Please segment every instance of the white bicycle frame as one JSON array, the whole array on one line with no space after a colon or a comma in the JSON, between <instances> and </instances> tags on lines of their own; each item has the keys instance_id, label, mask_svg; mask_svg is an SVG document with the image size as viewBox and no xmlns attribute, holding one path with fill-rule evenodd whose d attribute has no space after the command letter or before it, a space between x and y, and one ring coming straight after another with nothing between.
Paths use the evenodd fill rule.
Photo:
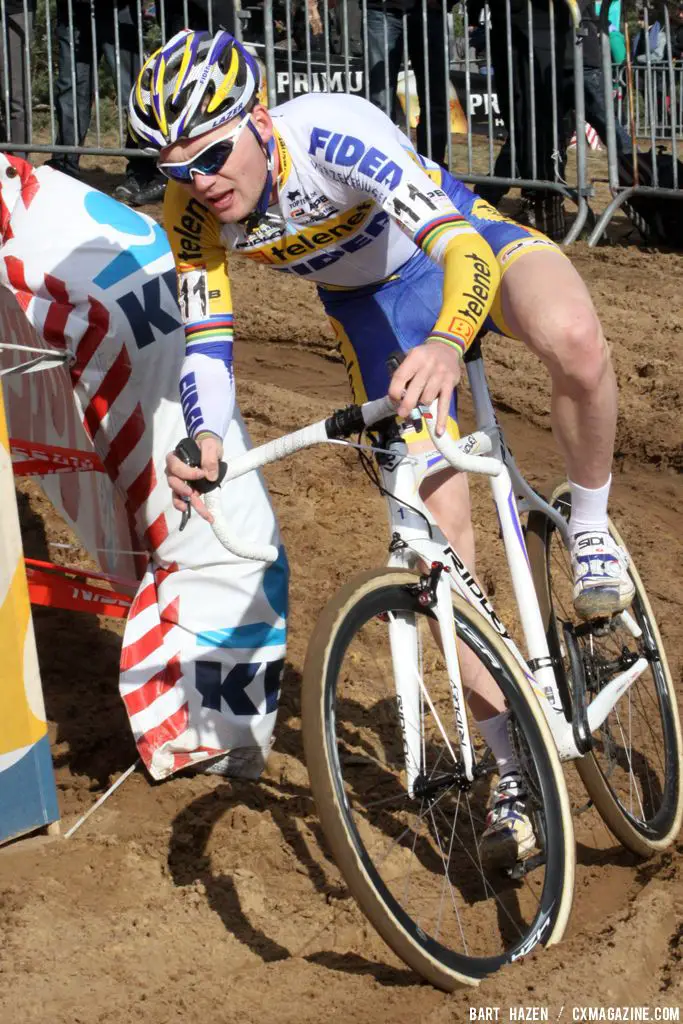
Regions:
<instances>
[{"instance_id":1,"label":"white bicycle frame","mask_svg":"<svg viewBox=\"0 0 683 1024\"><path fill-rule=\"evenodd\" d=\"M538 698L562 761L580 757L571 722L566 719L550 654L520 522L520 512L537 509L551 519L567 544L567 525L561 515L538 496L522 476L501 437L487 385L482 358L466 363L478 430L456 442L447 435L435 437L433 410L422 412L435 450L412 455L401 441L379 467L387 497L391 542L388 566L421 572L436 561L451 570L438 576L435 607L451 691L463 770L470 781L474 778L474 759L457 651L451 588L483 616L505 643ZM458 470L489 475L528 654L524 657L475 579L450 545L418 495L423 480L449 466ZM393 667L402 723L408 787L411 794L422 763L421 701L431 702L420 675L417 633L411 614L391 613L389 627ZM324 420L251 450L230 463L223 483L318 443L349 443L328 438ZM590 733L602 724L616 703L648 666L642 657L609 682L586 708ZM273 562L279 553L273 545L249 546L233 535L221 513L220 490L216 489L204 497L213 518L213 530L224 546L241 557ZM361 406L366 426L392 415L395 409L387 397ZM642 633L628 612L621 613L622 623L636 638ZM455 759L445 728L431 707L446 743Z\"/></svg>"},{"instance_id":2,"label":"white bicycle frame","mask_svg":"<svg viewBox=\"0 0 683 1024\"><path fill-rule=\"evenodd\" d=\"M435 614L438 619L460 741L462 766L470 781L473 777L473 757L457 654L450 587L481 614L502 639L521 668L540 703L562 761L580 757L571 722L566 719L551 658L520 521L520 512L538 509L551 518L567 544L567 524L560 514L540 498L524 479L503 443L489 394L481 358L467 363L478 431L458 441L434 437L431 414L424 418L439 455L432 451L395 459L392 464L379 467L387 499L390 529L393 540L388 566L418 570L439 561L451 571L439 578ZM528 654L525 659L478 583L449 544L419 496L419 486L430 476L443 471L446 465L489 475ZM404 725L409 792L420 770L420 702L421 692L415 638L411 638L406 615L392 616L390 626L393 666ZM643 657L613 679L587 707L590 732L598 728L621 697L648 666ZM642 633L632 617L622 612L623 622L635 637Z\"/></svg>"}]
</instances>

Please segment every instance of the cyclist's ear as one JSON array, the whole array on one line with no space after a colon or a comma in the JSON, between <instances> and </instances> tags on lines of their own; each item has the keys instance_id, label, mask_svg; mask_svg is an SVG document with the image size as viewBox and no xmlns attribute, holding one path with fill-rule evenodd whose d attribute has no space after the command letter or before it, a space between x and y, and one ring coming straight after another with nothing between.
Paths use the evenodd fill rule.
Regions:
<instances>
[{"instance_id":1,"label":"cyclist's ear","mask_svg":"<svg viewBox=\"0 0 683 1024\"><path fill-rule=\"evenodd\" d=\"M261 104L257 103L252 109L251 113L252 121L258 132L263 143L267 143L273 136L273 123L269 112L266 107Z\"/></svg>"}]
</instances>

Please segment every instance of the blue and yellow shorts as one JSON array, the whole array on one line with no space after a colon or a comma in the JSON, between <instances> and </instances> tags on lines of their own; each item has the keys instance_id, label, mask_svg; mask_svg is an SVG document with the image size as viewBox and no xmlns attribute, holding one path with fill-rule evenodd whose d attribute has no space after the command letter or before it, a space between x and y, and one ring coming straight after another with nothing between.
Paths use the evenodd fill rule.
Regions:
<instances>
[{"instance_id":1,"label":"blue and yellow shorts","mask_svg":"<svg viewBox=\"0 0 683 1024\"><path fill-rule=\"evenodd\" d=\"M356 403L386 395L389 379L386 364L388 358L398 349L406 352L423 342L432 330L441 310L443 295L443 270L420 250L388 280L364 288L332 290L319 286L318 292L334 329ZM441 186L453 200L459 210L491 246L503 275L519 258L531 252L558 250L554 243L537 231L509 220L445 171L441 171ZM515 336L506 326L502 311L499 289L483 329L510 337ZM449 431L457 437L457 408L454 394Z\"/></svg>"}]
</instances>

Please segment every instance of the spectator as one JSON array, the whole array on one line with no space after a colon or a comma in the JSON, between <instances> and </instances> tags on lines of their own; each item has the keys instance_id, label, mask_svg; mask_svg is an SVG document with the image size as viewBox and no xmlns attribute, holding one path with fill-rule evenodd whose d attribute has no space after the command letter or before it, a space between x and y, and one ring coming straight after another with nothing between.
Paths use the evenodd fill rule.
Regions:
<instances>
[{"instance_id":1,"label":"spectator","mask_svg":"<svg viewBox=\"0 0 683 1024\"><path fill-rule=\"evenodd\" d=\"M651 63L658 63L664 60L666 48L666 34L659 20L650 21L647 33L645 31L645 20L644 13L640 12L638 18L639 30L633 39L632 48L632 58L638 63L647 63L647 43L649 43L649 53Z\"/></svg>"},{"instance_id":2,"label":"spectator","mask_svg":"<svg viewBox=\"0 0 683 1024\"><path fill-rule=\"evenodd\" d=\"M626 61L626 46L624 34L619 27L610 22L609 27L609 39L611 56L613 64L619 67Z\"/></svg>"},{"instance_id":3,"label":"spectator","mask_svg":"<svg viewBox=\"0 0 683 1024\"><path fill-rule=\"evenodd\" d=\"M333 46L335 53L344 54L344 41L343 36L344 20L346 16L348 35L348 51L350 57L362 57L363 53L362 30L362 13L360 0L330 0L329 6L334 13L335 28Z\"/></svg>"},{"instance_id":4,"label":"spectator","mask_svg":"<svg viewBox=\"0 0 683 1024\"><path fill-rule=\"evenodd\" d=\"M508 137L496 160L494 175L553 181L561 179L560 165L553 132L553 66L555 73L555 92L558 99L557 124L561 126L563 118L563 79L567 48L571 38L569 27L569 10L566 4L554 4L554 26L550 20L550 11L547 0L531 0L533 32L533 69L529 57L529 24L526 0L510 0L513 93L508 88L508 39L505 4L491 6L491 52L500 110L508 131ZM555 240L561 240L566 234L562 195L553 191L522 190L522 196L530 201L530 219L535 227ZM508 191L507 186L491 185L476 185L476 191L495 206ZM510 138L513 108L516 167L512 168ZM476 15L475 4L469 4L470 18ZM534 101L532 118L532 84ZM554 28L554 65L553 60L553 33Z\"/></svg>"},{"instance_id":5,"label":"spectator","mask_svg":"<svg viewBox=\"0 0 683 1024\"><path fill-rule=\"evenodd\" d=\"M118 98L125 111L129 94L140 67L137 4L136 0L119 0L117 27L110 4L91 5L90 0L71 0L73 23L69 25L69 0L57 0L56 17L56 32L58 47L58 75L56 85L57 145L83 146L90 125L97 70L100 58L104 57L117 84L120 72L120 93ZM160 199L164 191L164 184L152 160L141 156L129 158L124 181L113 193L117 198L136 206ZM74 177L80 177L78 152L55 155L48 164ZM135 149L135 144L128 133L125 146ZM74 96L72 75L75 76L76 91ZM120 53L116 52L116 34Z\"/></svg>"},{"instance_id":6,"label":"spectator","mask_svg":"<svg viewBox=\"0 0 683 1024\"><path fill-rule=\"evenodd\" d=\"M470 72L473 73L480 71L477 63L478 53L477 48L473 43L474 35L473 37L474 27L470 25L468 34L458 35L454 36L452 49L453 55L451 65L455 70L465 71L469 63Z\"/></svg>"},{"instance_id":7,"label":"spectator","mask_svg":"<svg viewBox=\"0 0 683 1024\"><path fill-rule=\"evenodd\" d=\"M317 0L300 0L300 2L295 2L293 8L292 30L293 36L293 49L303 52L307 50L307 43L306 38L308 33L310 41L310 50L315 51L322 51L324 47L324 30Z\"/></svg>"},{"instance_id":8,"label":"spectator","mask_svg":"<svg viewBox=\"0 0 683 1024\"><path fill-rule=\"evenodd\" d=\"M220 27L227 29L231 34L235 34L235 6L233 0L156 0L153 6L157 21L164 34L165 39L169 39L184 27L196 30L209 30L214 32ZM184 14L187 6L187 20Z\"/></svg>"},{"instance_id":9,"label":"spectator","mask_svg":"<svg viewBox=\"0 0 683 1024\"><path fill-rule=\"evenodd\" d=\"M24 0L5 0L4 6L6 21L6 26L0 34L0 79L2 86L1 116L3 141L15 143L25 143L29 141L30 133L29 113L27 100L28 94L28 70L26 59L26 39L32 39L36 0L28 0L25 15ZM9 119L5 104L5 59L7 64L9 103ZM14 152L17 156L26 157L26 152Z\"/></svg>"},{"instance_id":10,"label":"spectator","mask_svg":"<svg viewBox=\"0 0 683 1024\"><path fill-rule=\"evenodd\" d=\"M579 0L579 7L582 19L582 26L585 32L583 44L583 67L585 114L586 121L594 128L602 142L606 144L606 112L600 36L599 34L593 0ZM568 49L566 56L565 85L565 107L568 113L573 111L574 99L574 66L572 49ZM619 121L615 119L615 126L617 150L620 155L631 150L631 139Z\"/></svg>"},{"instance_id":11,"label":"spectator","mask_svg":"<svg viewBox=\"0 0 683 1024\"><path fill-rule=\"evenodd\" d=\"M672 56L674 60L683 60L683 4L679 4L676 14L676 18L672 26L672 33L671 37L672 47Z\"/></svg>"},{"instance_id":12,"label":"spectator","mask_svg":"<svg viewBox=\"0 0 683 1024\"><path fill-rule=\"evenodd\" d=\"M427 0L426 10L429 104L427 104L427 80L423 32L423 0L367 0L367 27L370 101L396 118L396 88L403 55L403 14L407 13L407 42L409 58L415 75L421 114L417 129L417 149L421 153L444 165L450 122L448 83L444 59L446 44L441 0ZM428 146L427 115L428 109L432 147ZM444 0L449 8L452 0Z\"/></svg>"}]
</instances>

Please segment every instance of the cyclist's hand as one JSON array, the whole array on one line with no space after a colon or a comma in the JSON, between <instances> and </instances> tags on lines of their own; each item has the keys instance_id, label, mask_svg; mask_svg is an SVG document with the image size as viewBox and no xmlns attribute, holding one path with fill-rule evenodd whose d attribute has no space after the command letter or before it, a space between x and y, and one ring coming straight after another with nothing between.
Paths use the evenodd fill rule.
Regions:
<instances>
[{"instance_id":1,"label":"cyclist's hand","mask_svg":"<svg viewBox=\"0 0 683 1024\"><path fill-rule=\"evenodd\" d=\"M167 454L165 471L168 483L173 493L172 501L175 508L182 512L186 510L188 497L191 506L199 516L209 522L214 521L201 497L191 486L191 482L205 478L211 480L218 479L218 465L223 453L223 442L215 435L207 435L197 440L201 453L201 468L189 466L172 452Z\"/></svg>"},{"instance_id":2,"label":"cyclist's hand","mask_svg":"<svg viewBox=\"0 0 683 1024\"><path fill-rule=\"evenodd\" d=\"M207 479L211 481L217 480L218 476L218 466L223 454L223 442L218 436L207 432L206 434L199 434L196 439L201 451L201 466Z\"/></svg>"},{"instance_id":3,"label":"cyclist's hand","mask_svg":"<svg viewBox=\"0 0 683 1024\"><path fill-rule=\"evenodd\" d=\"M428 405L438 398L436 432L439 437L445 432L452 392L460 381L462 366L461 356L453 346L435 339L428 339L425 343L412 349L393 375L388 392L389 396L397 405L397 415L406 418L419 403Z\"/></svg>"}]
</instances>

